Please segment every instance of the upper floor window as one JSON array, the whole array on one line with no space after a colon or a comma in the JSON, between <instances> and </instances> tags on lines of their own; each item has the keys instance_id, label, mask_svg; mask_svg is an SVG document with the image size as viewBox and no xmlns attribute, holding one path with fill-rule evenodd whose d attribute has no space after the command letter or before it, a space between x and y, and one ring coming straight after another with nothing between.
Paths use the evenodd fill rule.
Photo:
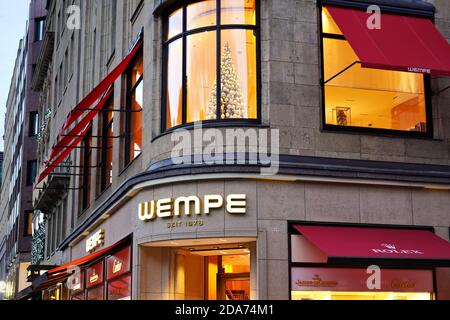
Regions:
<instances>
[{"instance_id":1,"label":"upper floor window","mask_svg":"<svg viewBox=\"0 0 450 320\"><path fill-rule=\"evenodd\" d=\"M163 119L162 130L197 121L219 120L256 120L258 116L257 19L256 0L207 0L193 3L182 7L171 13L166 19L164 39L164 74Z\"/></svg>"},{"instance_id":2,"label":"upper floor window","mask_svg":"<svg viewBox=\"0 0 450 320\"><path fill-rule=\"evenodd\" d=\"M82 141L80 163L81 174L80 175L80 188L82 191L80 197L80 214L84 213L85 210L89 208L91 199L91 186L92 152L93 143L92 140L92 129L90 129Z\"/></svg>"},{"instance_id":3,"label":"upper floor window","mask_svg":"<svg viewBox=\"0 0 450 320\"><path fill-rule=\"evenodd\" d=\"M127 73L127 96L125 124L125 165L127 165L141 154L142 150L142 118L143 96L143 56L142 51L136 55Z\"/></svg>"},{"instance_id":4,"label":"upper floor window","mask_svg":"<svg viewBox=\"0 0 450 320\"><path fill-rule=\"evenodd\" d=\"M45 27L45 18L40 18L35 20L35 41L41 41L44 39Z\"/></svg>"},{"instance_id":5,"label":"upper floor window","mask_svg":"<svg viewBox=\"0 0 450 320\"><path fill-rule=\"evenodd\" d=\"M36 179L37 171L37 160L31 160L33 161L28 161L27 168L27 186L30 186L34 184Z\"/></svg>"},{"instance_id":6,"label":"upper floor window","mask_svg":"<svg viewBox=\"0 0 450 320\"><path fill-rule=\"evenodd\" d=\"M427 97L429 77L416 73L366 68L362 67L358 57L328 10L324 7L322 11L323 78L324 102L324 116L325 128L331 129L384 131L423 136L431 134L430 130L431 120Z\"/></svg>"},{"instance_id":7,"label":"upper floor window","mask_svg":"<svg viewBox=\"0 0 450 320\"><path fill-rule=\"evenodd\" d=\"M29 122L29 136L31 137L35 137L38 135L39 131L39 116L38 112L32 112L30 113Z\"/></svg>"},{"instance_id":8,"label":"upper floor window","mask_svg":"<svg viewBox=\"0 0 450 320\"><path fill-rule=\"evenodd\" d=\"M111 185L112 181L113 159L114 120L113 103L113 94L106 104L101 114L100 121L99 131L99 135L101 138L101 149L99 153L100 173L99 189L98 192L102 192Z\"/></svg>"}]
</instances>

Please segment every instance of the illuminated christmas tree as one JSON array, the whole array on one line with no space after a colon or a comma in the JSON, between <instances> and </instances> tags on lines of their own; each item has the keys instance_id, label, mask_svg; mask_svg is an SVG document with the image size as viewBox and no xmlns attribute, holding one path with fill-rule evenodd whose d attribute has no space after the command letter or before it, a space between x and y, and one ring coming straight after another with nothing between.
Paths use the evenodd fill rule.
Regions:
<instances>
[{"instance_id":1,"label":"illuminated christmas tree","mask_svg":"<svg viewBox=\"0 0 450 320\"><path fill-rule=\"evenodd\" d=\"M242 91L240 87L237 73L233 65L232 54L229 44L225 43L221 66L221 119L233 119L248 118L247 111L244 105ZM206 119L209 120L216 119L217 109L217 83L215 80L208 104L208 107Z\"/></svg>"}]
</instances>

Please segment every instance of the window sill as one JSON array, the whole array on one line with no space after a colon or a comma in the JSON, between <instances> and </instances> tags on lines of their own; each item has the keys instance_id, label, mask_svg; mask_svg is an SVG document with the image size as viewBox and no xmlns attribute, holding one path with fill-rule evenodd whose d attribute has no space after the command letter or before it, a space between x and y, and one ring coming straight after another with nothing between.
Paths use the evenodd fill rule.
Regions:
<instances>
[{"instance_id":1,"label":"window sill","mask_svg":"<svg viewBox=\"0 0 450 320\"><path fill-rule=\"evenodd\" d=\"M212 121L207 121L201 122L202 129L217 128L236 128L238 127L249 128L253 127L258 128L270 128L270 125L262 124L260 120L214 120ZM195 130L195 124L193 123L178 126L168 129L151 140L152 143L157 140L164 136L169 135L179 130Z\"/></svg>"},{"instance_id":2,"label":"window sill","mask_svg":"<svg viewBox=\"0 0 450 320\"><path fill-rule=\"evenodd\" d=\"M324 125L320 132L326 133L347 134L362 135L379 136L392 137L414 139L426 140L443 141L440 139L434 139L432 133L425 133L410 131L404 131L384 129L367 128L357 127L350 127L352 126L344 127L345 126Z\"/></svg>"}]
</instances>

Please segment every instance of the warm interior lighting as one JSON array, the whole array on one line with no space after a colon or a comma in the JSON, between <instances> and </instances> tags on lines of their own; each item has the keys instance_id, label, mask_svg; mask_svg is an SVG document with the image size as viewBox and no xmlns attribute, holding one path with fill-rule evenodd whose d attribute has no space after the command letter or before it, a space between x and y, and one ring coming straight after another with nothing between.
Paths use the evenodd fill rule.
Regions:
<instances>
[{"instance_id":1,"label":"warm interior lighting","mask_svg":"<svg viewBox=\"0 0 450 320\"><path fill-rule=\"evenodd\" d=\"M237 27L233 29L211 30L206 31L198 28L216 26L218 16L216 0L195 2L187 6L186 29L182 31L182 9L178 10L168 17L169 40L177 35L182 34L185 39L185 48L183 48L183 39L177 39L167 44L166 106L166 128L171 128L186 123L205 120L217 120L219 112L220 120L231 119L257 119L257 93L256 36L254 30ZM249 25L254 26L256 22L256 5L254 0L223 0L221 4L220 16L222 25ZM219 86L216 69L220 69L220 97L218 93ZM220 32L221 43L219 48L216 40ZM183 63L186 69L186 76L183 80Z\"/></svg>"},{"instance_id":2,"label":"warm interior lighting","mask_svg":"<svg viewBox=\"0 0 450 320\"><path fill-rule=\"evenodd\" d=\"M248 249L244 249L238 248L240 249L215 249L193 250L192 249L191 254L196 255L208 257L206 256L215 256L220 255L224 256L229 255L239 255L248 254Z\"/></svg>"},{"instance_id":3,"label":"warm interior lighting","mask_svg":"<svg viewBox=\"0 0 450 320\"><path fill-rule=\"evenodd\" d=\"M343 292L321 291L291 291L292 300L432 300L433 294L428 292L420 293L391 292Z\"/></svg>"},{"instance_id":4,"label":"warm interior lighting","mask_svg":"<svg viewBox=\"0 0 450 320\"><path fill-rule=\"evenodd\" d=\"M325 91L325 116L327 125L372 128L405 131L426 132L427 124L424 79L423 74L363 68L357 63L339 75L343 70L360 59L346 40L323 37L323 44ZM323 31L326 33L342 35L338 27L326 9L322 10Z\"/></svg>"}]
</instances>

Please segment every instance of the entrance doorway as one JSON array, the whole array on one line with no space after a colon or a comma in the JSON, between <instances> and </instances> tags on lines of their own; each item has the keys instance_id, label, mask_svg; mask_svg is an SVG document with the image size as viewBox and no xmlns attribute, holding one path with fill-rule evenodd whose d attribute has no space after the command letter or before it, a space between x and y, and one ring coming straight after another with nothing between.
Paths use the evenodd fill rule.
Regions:
<instances>
[{"instance_id":1,"label":"entrance doorway","mask_svg":"<svg viewBox=\"0 0 450 320\"><path fill-rule=\"evenodd\" d=\"M246 248L241 250L240 254L235 252L230 252L226 250L220 250L221 255L208 257L206 262L208 266L206 270L207 290L206 300L250 300L250 250Z\"/></svg>"},{"instance_id":2,"label":"entrance doorway","mask_svg":"<svg viewBox=\"0 0 450 320\"><path fill-rule=\"evenodd\" d=\"M245 301L251 299L252 279L252 262L255 257L255 241L251 242L247 239L214 239L173 241L162 243L157 247L153 244L144 247L142 251L145 256L145 260L149 261L149 265L142 267L147 273L158 269L162 271L161 276L162 288L168 288L168 292L161 292L161 298L167 300L238 300ZM158 298L153 288L147 288L148 292L152 292L151 298ZM147 277L155 277L155 274L148 274ZM153 284L149 282L150 287Z\"/></svg>"}]
</instances>

